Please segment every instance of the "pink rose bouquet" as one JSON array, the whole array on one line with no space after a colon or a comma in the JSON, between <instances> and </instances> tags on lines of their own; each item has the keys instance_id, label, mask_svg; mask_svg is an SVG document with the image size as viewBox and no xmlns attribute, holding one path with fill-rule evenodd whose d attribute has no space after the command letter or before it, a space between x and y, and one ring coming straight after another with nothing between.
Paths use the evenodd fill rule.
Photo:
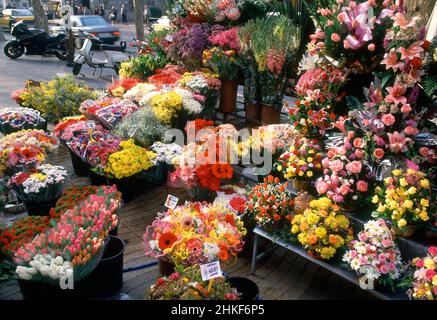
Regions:
<instances>
[{"instance_id":1,"label":"pink rose bouquet","mask_svg":"<svg viewBox=\"0 0 437 320\"><path fill-rule=\"evenodd\" d=\"M412 287L411 289L407 291L410 297L414 299L425 300L437 300L437 246L432 246L428 248L428 253L425 257L421 258L416 258L412 260L412 264L414 272L413 276Z\"/></svg>"}]
</instances>

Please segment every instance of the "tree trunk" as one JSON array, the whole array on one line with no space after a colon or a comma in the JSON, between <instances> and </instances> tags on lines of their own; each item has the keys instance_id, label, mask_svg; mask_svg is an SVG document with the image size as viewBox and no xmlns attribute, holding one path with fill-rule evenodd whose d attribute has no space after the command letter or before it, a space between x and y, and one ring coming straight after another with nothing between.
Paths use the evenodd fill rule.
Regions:
<instances>
[{"instance_id":1,"label":"tree trunk","mask_svg":"<svg viewBox=\"0 0 437 320\"><path fill-rule=\"evenodd\" d=\"M34 0L30 1L32 2L33 11L35 19L34 24L35 24L35 28L40 29L42 29L48 32L48 21L43 7L41 3L41 0Z\"/></svg>"},{"instance_id":2,"label":"tree trunk","mask_svg":"<svg viewBox=\"0 0 437 320\"><path fill-rule=\"evenodd\" d=\"M143 9L144 5L143 4L143 0L135 0L133 1L134 7L134 15L136 34L136 38L141 41L144 41L144 24Z\"/></svg>"}]
</instances>

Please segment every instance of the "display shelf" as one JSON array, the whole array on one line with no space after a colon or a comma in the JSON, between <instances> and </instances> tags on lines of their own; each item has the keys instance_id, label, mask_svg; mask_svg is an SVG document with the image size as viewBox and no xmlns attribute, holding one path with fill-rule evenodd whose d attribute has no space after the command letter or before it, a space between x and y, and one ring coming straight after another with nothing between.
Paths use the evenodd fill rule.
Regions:
<instances>
[{"instance_id":1,"label":"display shelf","mask_svg":"<svg viewBox=\"0 0 437 320\"><path fill-rule=\"evenodd\" d=\"M257 261L258 261L266 256L266 252L258 254L258 250L259 236L270 241L275 245L280 246L299 255L304 258L333 273L340 277L357 286L360 286L358 278L356 274L350 271L344 270L337 266L324 261L318 260L312 257L302 248L287 242L280 240L257 226L253 231L255 236L254 242L251 273L255 275L256 265ZM383 289L376 288L378 289L368 290L368 292L379 299L388 300L407 300L408 298L405 292L392 292L388 289L382 288Z\"/></svg>"}]
</instances>

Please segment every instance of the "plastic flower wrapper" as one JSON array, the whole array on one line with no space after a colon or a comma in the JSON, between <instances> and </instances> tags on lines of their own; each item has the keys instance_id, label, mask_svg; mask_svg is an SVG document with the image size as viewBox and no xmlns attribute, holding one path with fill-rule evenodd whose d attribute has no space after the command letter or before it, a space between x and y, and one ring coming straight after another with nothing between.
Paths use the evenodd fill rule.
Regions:
<instances>
[{"instance_id":1,"label":"plastic flower wrapper","mask_svg":"<svg viewBox=\"0 0 437 320\"><path fill-rule=\"evenodd\" d=\"M41 129L46 124L45 120L41 117L40 112L34 109L21 107L9 107L0 109L0 132L4 135L17 131L29 129Z\"/></svg>"},{"instance_id":2,"label":"plastic flower wrapper","mask_svg":"<svg viewBox=\"0 0 437 320\"><path fill-rule=\"evenodd\" d=\"M170 128L158 121L158 120L150 109L146 108L142 108L135 112L118 123L114 130L114 133L123 138L128 139L134 139L137 144L143 147L148 147L157 140L162 140L166 132Z\"/></svg>"},{"instance_id":3,"label":"plastic flower wrapper","mask_svg":"<svg viewBox=\"0 0 437 320\"><path fill-rule=\"evenodd\" d=\"M184 205L171 209L163 213L159 213L152 225L148 227L144 235L144 239L146 250L146 255L159 258L168 255L176 264L186 267L219 260L223 264L229 263L236 259L237 254L241 251L244 244L242 238L246 233L245 229L242 222L233 212L226 208L205 203L195 202L189 202Z\"/></svg>"},{"instance_id":4,"label":"plastic flower wrapper","mask_svg":"<svg viewBox=\"0 0 437 320\"><path fill-rule=\"evenodd\" d=\"M129 115L138 110L138 105L128 100L122 100L118 102L106 107L100 109L95 111L94 118L104 125L108 129L113 129L116 125L118 123L125 117Z\"/></svg>"},{"instance_id":5,"label":"plastic flower wrapper","mask_svg":"<svg viewBox=\"0 0 437 320\"><path fill-rule=\"evenodd\" d=\"M411 286L407 292L411 299L426 300L437 300L437 246L432 246L428 248L428 253L423 257L418 257L413 259L411 263L413 271L411 282Z\"/></svg>"},{"instance_id":6,"label":"plastic flower wrapper","mask_svg":"<svg viewBox=\"0 0 437 320\"><path fill-rule=\"evenodd\" d=\"M9 184L17 193L22 200L28 202L42 203L49 202L57 198L61 195L65 181L68 175L66 170L60 166L55 166L48 164L41 165L30 171L18 173L11 177Z\"/></svg>"},{"instance_id":7,"label":"plastic flower wrapper","mask_svg":"<svg viewBox=\"0 0 437 320\"><path fill-rule=\"evenodd\" d=\"M104 170L105 175L119 179L129 177L146 170L154 166L153 160L156 156L156 153L135 145L132 139L120 142L120 146L121 150L110 154Z\"/></svg>"},{"instance_id":8,"label":"plastic flower wrapper","mask_svg":"<svg viewBox=\"0 0 437 320\"><path fill-rule=\"evenodd\" d=\"M17 265L16 274L20 279L27 280L46 282L58 285L60 279L67 277L73 273L75 282L81 280L93 270L101 259L109 231L116 227L118 223L116 211L121 205L121 196L114 186L110 187L99 187L98 193L91 195L72 209L67 211L53 227L44 233L39 234L33 241L26 244L15 253L14 261Z\"/></svg>"},{"instance_id":9,"label":"plastic flower wrapper","mask_svg":"<svg viewBox=\"0 0 437 320\"><path fill-rule=\"evenodd\" d=\"M399 278L402 265L401 254L394 240L390 230L382 218L377 220L371 220L364 224L364 230L359 232L357 236L358 240L351 241L350 246L350 250L345 253L342 260L348 263L350 268L356 272L360 277L365 276L370 280L379 280L384 286L393 285L393 281Z\"/></svg>"},{"instance_id":10,"label":"plastic flower wrapper","mask_svg":"<svg viewBox=\"0 0 437 320\"><path fill-rule=\"evenodd\" d=\"M373 217L381 217L388 220L395 229L406 230L407 227L416 226L428 222L433 211L431 196L430 182L425 176L423 172L418 171L418 168L409 168L405 170L399 169L392 169L391 176L384 179L384 186L375 188L375 194L371 201L379 207L372 214Z\"/></svg>"},{"instance_id":11,"label":"plastic flower wrapper","mask_svg":"<svg viewBox=\"0 0 437 320\"><path fill-rule=\"evenodd\" d=\"M291 233L296 236L299 243L312 254L325 260L328 260L334 257L338 250L348 243L353 239L353 232L350 226L348 218L342 214L339 206L335 204L328 198L323 197L310 202L310 207L305 210L303 214L295 215L292 221Z\"/></svg>"},{"instance_id":12,"label":"plastic flower wrapper","mask_svg":"<svg viewBox=\"0 0 437 320\"><path fill-rule=\"evenodd\" d=\"M239 294L235 288L232 288L225 278L222 277L213 279L208 281L203 281L201 276L200 267L196 265L174 273L167 277L161 277L150 287L149 300L238 300Z\"/></svg>"}]
</instances>

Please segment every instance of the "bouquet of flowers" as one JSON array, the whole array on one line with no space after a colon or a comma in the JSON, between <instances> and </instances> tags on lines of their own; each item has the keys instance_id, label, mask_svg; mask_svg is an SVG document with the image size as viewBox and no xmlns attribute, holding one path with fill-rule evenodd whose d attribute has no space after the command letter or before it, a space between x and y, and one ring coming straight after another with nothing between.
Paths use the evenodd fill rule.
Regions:
<instances>
[{"instance_id":1,"label":"bouquet of flowers","mask_svg":"<svg viewBox=\"0 0 437 320\"><path fill-rule=\"evenodd\" d=\"M26 107L30 107L39 111L48 121L59 120L67 116L71 116L78 113L78 108L82 102L88 99L92 99L96 97L96 93L82 83L78 83L72 75L59 75L49 82L43 82L39 85L30 87L20 96L23 100L22 105Z\"/></svg>"},{"instance_id":2,"label":"bouquet of flowers","mask_svg":"<svg viewBox=\"0 0 437 320\"><path fill-rule=\"evenodd\" d=\"M139 83L143 82L142 80L134 78L125 78L118 80L114 81L112 85L108 86L108 90L111 95L115 97L121 97L129 90Z\"/></svg>"},{"instance_id":3,"label":"bouquet of flowers","mask_svg":"<svg viewBox=\"0 0 437 320\"><path fill-rule=\"evenodd\" d=\"M29 216L21 219L15 222L10 226L0 231L0 235L1 253L8 258L12 258L17 250L21 247L30 242L37 234L45 232L50 227L49 222L50 217L46 216Z\"/></svg>"},{"instance_id":4,"label":"bouquet of flowers","mask_svg":"<svg viewBox=\"0 0 437 320\"><path fill-rule=\"evenodd\" d=\"M323 134L326 129L330 128L336 117L333 111L335 102L343 97L338 94L348 75L340 69L330 66L323 68L319 66L313 69L308 70L300 77L295 89L298 98L294 107L290 107L288 111L293 125L298 130L306 134L315 134L319 132Z\"/></svg>"},{"instance_id":5,"label":"bouquet of flowers","mask_svg":"<svg viewBox=\"0 0 437 320\"><path fill-rule=\"evenodd\" d=\"M67 211L74 208L77 204L85 200L92 194L98 194L99 187L91 185L87 186L73 186L64 191L62 195L57 201L55 207L51 209L50 214L50 218L57 220Z\"/></svg>"},{"instance_id":6,"label":"bouquet of flowers","mask_svg":"<svg viewBox=\"0 0 437 320\"><path fill-rule=\"evenodd\" d=\"M75 281L79 281L91 272L96 266L102 257L106 239L108 232L117 226L118 222L116 211L120 206L120 195L114 187L100 187L98 193L92 195L72 209L67 211L53 227L46 232L38 235L33 241L26 244L15 253L14 261L17 265L16 272L18 279L47 282L55 284L59 279L73 275Z\"/></svg>"},{"instance_id":7,"label":"bouquet of flowers","mask_svg":"<svg viewBox=\"0 0 437 320\"><path fill-rule=\"evenodd\" d=\"M172 160L176 157L181 155L183 150L182 147L175 143L164 143L157 141L151 145L149 149L155 153L156 153L156 158L154 159L154 163L165 163L169 165L173 164Z\"/></svg>"},{"instance_id":8,"label":"bouquet of flowers","mask_svg":"<svg viewBox=\"0 0 437 320\"><path fill-rule=\"evenodd\" d=\"M17 131L29 129L42 129L45 124L45 120L40 115L39 111L30 108L18 107L12 108L6 108L0 109L0 132L4 135Z\"/></svg>"},{"instance_id":9,"label":"bouquet of flowers","mask_svg":"<svg viewBox=\"0 0 437 320\"><path fill-rule=\"evenodd\" d=\"M154 300L238 300L239 294L235 288L232 288L228 281L223 277L208 281L203 281L201 275L199 266L192 266L180 272L176 272L167 277L162 277L157 280L155 284L150 287L149 299Z\"/></svg>"},{"instance_id":10,"label":"bouquet of flowers","mask_svg":"<svg viewBox=\"0 0 437 320\"><path fill-rule=\"evenodd\" d=\"M327 197L336 203L341 204L341 203L352 204L365 195L369 188L369 184L366 181L366 171L364 159L365 153L363 147L364 143L362 138L358 137L354 137L354 132L350 131L348 135L344 137L337 145L328 148L327 157L322 160L323 171L323 175L316 181L315 185L318 193Z\"/></svg>"},{"instance_id":11,"label":"bouquet of flowers","mask_svg":"<svg viewBox=\"0 0 437 320\"><path fill-rule=\"evenodd\" d=\"M425 178L425 174L415 169L408 168L407 170L397 169L392 170L391 176L384 179L384 186L375 188L375 194L372 199L373 203L379 206L372 214L373 217L381 217L391 222L394 229L400 234L408 237L412 235L415 225L426 222L430 219L429 214L434 211L431 206L430 199L431 192L429 180Z\"/></svg>"},{"instance_id":12,"label":"bouquet of flowers","mask_svg":"<svg viewBox=\"0 0 437 320\"><path fill-rule=\"evenodd\" d=\"M162 69L158 69L156 70L154 75L153 75L148 78L148 82L158 87L161 87L165 85L171 85L176 84L176 83L180 78L181 80L182 75L185 71L186 70L182 67L177 65L168 64Z\"/></svg>"},{"instance_id":13,"label":"bouquet of flowers","mask_svg":"<svg viewBox=\"0 0 437 320\"><path fill-rule=\"evenodd\" d=\"M228 209L204 203L196 202L190 203L171 209L164 213L160 213L151 226L148 227L144 236L146 250L146 254L155 257L170 256L176 265L181 265L186 267L213 261L218 260L223 263L229 262L232 257L236 258L237 254L242 250L243 244L242 237L247 233L241 221L233 212Z\"/></svg>"},{"instance_id":14,"label":"bouquet of flowers","mask_svg":"<svg viewBox=\"0 0 437 320\"><path fill-rule=\"evenodd\" d=\"M100 110L102 108L112 105L121 101L121 98L117 97L112 97L104 95L104 96L100 97L97 99L88 99L81 103L80 107L79 108L80 113L84 115L92 118L96 111Z\"/></svg>"},{"instance_id":15,"label":"bouquet of flowers","mask_svg":"<svg viewBox=\"0 0 437 320\"><path fill-rule=\"evenodd\" d=\"M390 284L400 277L400 271L402 264L400 252L393 238L390 230L382 219L371 220L364 224L364 230L358 233L357 240L350 241L350 249L343 257L343 261L347 262L352 270L356 271L359 276L365 276L370 280L378 280L385 285Z\"/></svg>"},{"instance_id":16,"label":"bouquet of flowers","mask_svg":"<svg viewBox=\"0 0 437 320\"><path fill-rule=\"evenodd\" d=\"M240 49L240 41L238 35L238 27L234 27L227 30L219 31L215 32L209 37L209 41L210 41L212 45L217 46L223 49L228 50L232 50L238 53Z\"/></svg>"},{"instance_id":17,"label":"bouquet of flowers","mask_svg":"<svg viewBox=\"0 0 437 320\"><path fill-rule=\"evenodd\" d=\"M423 258L417 258L413 259L412 264L414 271L412 284L412 288L406 292L414 299L427 300L437 300L437 246L432 246L428 248L428 254Z\"/></svg>"},{"instance_id":18,"label":"bouquet of flowers","mask_svg":"<svg viewBox=\"0 0 437 320\"><path fill-rule=\"evenodd\" d=\"M132 176L138 173L146 170L154 166L153 158L157 157L155 153L144 148L135 145L132 139L120 142L119 147L120 145L121 150L110 154L103 172L108 176L116 178L116 179L120 179Z\"/></svg>"},{"instance_id":19,"label":"bouquet of flowers","mask_svg":"<svg viewBox=\"0 0 437 320\"><path fill-rule=\"evenodd\" d=\"M298 179L306 179L311 180L316 179L321 172L322 166L321 162L322 158L322 150L317 140L303 139L296 142L294 146L290 147L289 150L281 155L276 163L276 169L283 173L285 179L297 178Z\"/></svg>"},{"instance_id":20,"label":"bouquet of flowers","mask_svg":"<svg viewBox=\"0 0 437 320\"><path fill-rule=\"evenodd\" d=\"M353 232L349 225L349 221L345 215L341 214L340 207L327 198L323 197L310 202L310 208L306 209L303 214L296 214L292 220L292 224L291 233L297 236L297 240L302 244L304 248L308 250L308 254L320 259L328 260L334 257L338 249L349 243L352 239Z\"/></svg>"},{"instance_id":21,"label":"bouquet of flowers","mask_svg":"<svg viewBox=\"0 0 437 320\"><path fill-rule=\"evenodd\" d=\"M61 195L67 176L67 172L62 166L54 166L49 164L45 164L37 167L29 172L21 172L11 177L9 183L23 201L35 203L47 203L57 198Z\"/></svg>"},{"instance_id":22,"label":"bouquet of flowers","mask_svg":"<svg viewBox=\"0 0 437 320\"><path fill-rule=\"evenodd\" d=\"M157 119L152 111L147 108L142 108L128 116L118 123L114 130L114 133L124 139L133 139L139 145L143 147L148 147L157 140L162 140L165 134L169 128Z\"/></svg>"},{"instance_id":23,"label":"bouquet of flowers","mask_svg":"<svg viewBox=\"0 0 437 320\"><path fill-rule=\"evenodd\" d=\"M203 51L203 62L204 66L211 68L214 72L218 74L222 80L232 80L236 78L238 74L239 69L238 64L238 58L237 53L233 50L225 50L219 47L212 47L211 49L207 49Z\"/></svg>"},{"instance_id":24,"label":"bouquet of flowers","mask_svg":"<svg viewBox=\"0 0 437 320\"><path fill-rule=\"evenodd\" d=\"M24 95L27 91L27 89L19 89L12 91L11 96L10 96L12 100L14 100L17 104L21 105L23 101Z\"/></svg>"},{"instance_id":25,"label":"bouquet of flowers","mask_svg":"<svg viewBox=\"0 0 437 320\"><path fill-rule=\"evenodd\" d=\"M264 177L264 182L256 185L248 192L248 198L245 204L245 213L261 227L270 231L279 231L283 227L288 225L292 218L293 207L294 203L292 195L287 188L287 182L283 183L280 183L278 178L274 178L273 176Z\"/></svg>"},{"instance_id":26,"label":"bouquet of flowers","mask_svg":"<svg viewBox=\"0 0 437 320\"><path fill-rule=\"evenodd\" d=\"M309 52L334 61L338 64L360 73L369 72L378 67L380 61L384 52L384 35L390 28L392 24L390 19L399 9L392 0L384 1L380 0L372 1L365 1L361 0L357 1L347 0L343 1L329 0L323 0L316 3L312 8L313 9L312 16L316 26L315 33L310 36Z\"/></svg>"},{"instance_id":27,"label":"bouquet of flowers","mask_svg":"<svg viewBox=\"0 0 437 320\"><path fill-rule=\"evenodd\" d=\"M237 4L235 0L219 0L209 1L194 0L190 1L181 1L182 5L189 17L195 17L201 21L206 21L211 23L216 22L229 21L233 22L237 21L240 17L240 11Z\"/></svg>"},{"instance_id":28,"label":"bouquet of flowers","mask_svg":"<svg viewBox=\"0 0 437 320\"><path fill-rule=\"evenodd\" d=\"M149 83L139 83L126 92L123 96L124 99L126 99L139 103L145 95L149 93L150 92L154 91L158 88L154 85Z\"/></svg>"},{"instance_id":29,"label":"bouquet of flowers","mask_svg":"<svg viewBox=\"0 0 437 320\"><path fill-rule=\"evenodd\" d=\"M139 107L134 103L128 100L121 100L121 101L105 107L99 109L94 112L93 117L108 129L113 129L116 125L118 123L124 118L129 115L138 110Z\"/></svg>"},{"instance_id":30,"label":"bouquet of flowers","mask_svg":"<svg viewBox=\"0 0 437 320\"><path fill-rule=\"evenodd\" d=\"M299 46L300 40L300 27L294 24L293 21L284 16L271 16L260 19L250 20L238 30L243 55L247 55L253 57L259 73L260 81L263 85L261 88L261 98L264 105L272 106L278 109L282 108L283 96L285 92L287 75L287 71Z\"/></svg>"},{"instance_id":31,"label":"bouquet of flowers","mask_svg":"<svg viewBox=\"0 0 437 320\"><path fill-rule=\"evenodd\" d=\"M121 63L119 74L121 79L129 78L133 78L140 79L145 81L149 76L153 75L155 70L161 68L165 67L169 61L165 55L159 55L152 53L147 53L129 59L128 61Z\"/></svg>"},{"instance_id":32,"label":"bouquet of flowers","mask_svg":"<svg viewBox=\"0 0 437 320\"><path fill-rule=\"evenodd\" d=\"M149 104L157 119L161 122L166 125L171 125L176 118L180 117L183 107L182 103L183 101L182 96L174 91L166 92L159 93L155 95L149 100Z\"/></svg>"}]
</instances>

